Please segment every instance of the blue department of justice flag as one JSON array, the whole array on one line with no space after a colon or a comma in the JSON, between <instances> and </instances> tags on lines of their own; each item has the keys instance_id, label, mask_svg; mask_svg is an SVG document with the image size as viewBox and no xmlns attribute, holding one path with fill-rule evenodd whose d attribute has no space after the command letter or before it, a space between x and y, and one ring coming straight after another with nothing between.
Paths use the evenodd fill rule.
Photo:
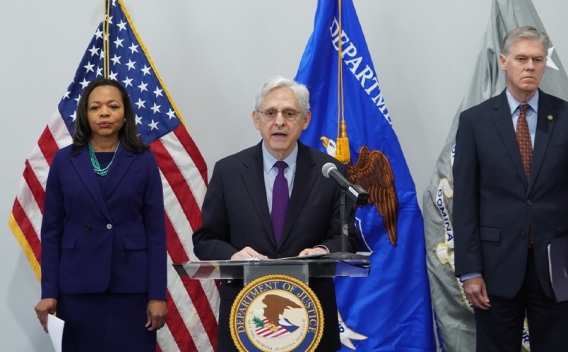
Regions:
<instances>
[{"instance_id":1,"label":"blue department of justice flag","mask_svg":"<svg viewBox=\"0 0 568 352\"><path fill-rule=\"evenodd\" d=\"M306 85L309 89L312 118L309 128L303 132L301 139L304 143L335 156L337 148L347 149L338 141L348 139L349 152L347 162L350 179L366 188L371 196L371 204L357 209L356 224L361 234L360 251L368 255L371 263L371 275L366 278L344 278L336 279L342 351L435 351L435 344L430 296L426 270L423 219L417 203L415 187L391 122L361 27L351 0L344 0L341 10L338 1L320 0L316 12L314 30L304 52L295 80ZM343 89L337 84L340 70L343 74ZM342 54L341 66L337 66L339 50ZM341 125L342 119L346 124L344 131Z\"/></svg>"}]
</instances>

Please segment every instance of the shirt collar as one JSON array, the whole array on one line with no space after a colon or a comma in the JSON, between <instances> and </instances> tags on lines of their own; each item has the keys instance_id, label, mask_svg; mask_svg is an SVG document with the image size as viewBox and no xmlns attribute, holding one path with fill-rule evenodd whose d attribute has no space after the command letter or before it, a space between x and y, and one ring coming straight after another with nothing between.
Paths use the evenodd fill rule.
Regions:
<instances>
[{"instance_id":1,"label":"shirt collar","mask_svg":"<svg viewBox=\"0 0 568 352\"><path fill-rule=\"evenodd\" d=\"M274 167L274 164L278 161L266 148L263 141L262 144L263 164L264 174L268 174L270 170ZM296 169L296 164L298 152L298 145L297 142L292 152L282 161L285 161L290 169L295 173Z\"/></svg>"},{"instance_id":2,"label":"shirt collar","mask_svg":"<svg viewBox=\"0 0 568 352\"><path fill-rule=\"evenodd\" d=\"M506 93L508 103L510 108L511 114L512 115L517 109L521 103L519 102L515 99L507 88ZM537 88L537 90L533 96L527 103L532 109L534 111L538 114L538 112L539 90Z\"/></svg>"}]
</instances>

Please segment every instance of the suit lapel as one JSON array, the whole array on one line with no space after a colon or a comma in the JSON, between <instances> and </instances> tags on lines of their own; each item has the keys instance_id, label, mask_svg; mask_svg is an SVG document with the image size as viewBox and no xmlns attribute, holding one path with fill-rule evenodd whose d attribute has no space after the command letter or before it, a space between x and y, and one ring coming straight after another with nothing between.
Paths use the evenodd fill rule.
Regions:
<instances>
[{"instance_id":1,"label":"suit lapel","mask_svg":"<svg viewBox=\"0 0 568 352\"><path fill-rule=\"evenodd\" d=\"M281 244L285 242L291 231L300 213L304 206L320 170L315 169L316 164L311 157L309 149L298 140L298 152L296 170L291 197L282 234Z\"/></svg>"},{"instance_id":2,"label":"suit lapel","mask_svg":"<svg viewBox=\"0 0 568 352\"><path fill-rule=\"evenodd\" d=\"M80 152L77 154L72 154L71 161L82 182L97 205L109 221L111 218L102 195L90 158L86 147L82 147Z\"/></svg>"},{"instance_id":3,"label":"suit lapel","mask_svg":"<svg viewBox=\"0 0 568 352\"><path fill-rule=\"evenodd\" d=\"M116 152L112 164L106 177L110 178L109 179L108 188L105 190L104 199L108 199L121 180L123 179L126 173L129 169L135 159L134 154L126 149L121 143Z\"/></svg>"},{"instance_id":4,"label":"suit lapel","mask_svg":"<svg viewBox=\"0 0 568 352\"><path fill-rule=\"evenodd\" d=\"M533 152L530 176L529 189L527 190L527 194L531 191L540 170L549 142L556 120L557 116L554 116L555 109L553 107L548 95L539 90L539 102L537 122ZM553 119L548 119L549 114Z\"/></svg>"},{"instance_id":5,"label":"suit lapel","mask_svg":"<svg viewBox=\"0 0 568 352\"><path fill-rule=\"evenodd\" d=\"M519 148L513 124L510 110L505 91L502 91L493 108L492 117L498 131L505 147L508 153L511 158L519 176L526 187L527 187L527 182Z\"/></svg>"},{"instance_id":6,"label":"suit lapel","mask_svg":"<svg viewBox=\"0 0 568 352\"><path fill-rule=\"evenodd\" d=\"M241 177L250 197L254 207L272 243L276 246L269 212L267 202L267 197L265 187L263 165L262 149L261 144L258 144L254 151L252 157L243 161L244 168Z\"/></svg>"}]
</instances>

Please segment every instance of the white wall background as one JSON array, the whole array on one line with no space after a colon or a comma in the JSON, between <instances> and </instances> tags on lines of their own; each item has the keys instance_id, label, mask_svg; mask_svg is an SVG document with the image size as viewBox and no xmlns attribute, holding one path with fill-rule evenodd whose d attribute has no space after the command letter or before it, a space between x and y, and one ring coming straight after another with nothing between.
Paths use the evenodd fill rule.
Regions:
<instances>
[{"instance_id":1,"label":"white wall background","mask_svg":"<svg viewBox=\"0 0 568 352\"><path fill-rule=\"evenodd\" d=\"M211 171L216 160L258 142L260 138L250 119L255 91L263 81L273 75L294 76L312 28L317 0L161 0L125 0L127 8L160 73ZM7 226L7 221L24 167L24 162L36 143L70 81L102 15L103 1L99 0L3 0L0 15L0 156L0 351L53 351L37 320L33 308L40 296L40 287L21 249ZM419 202L433 172L453 118L466 90L482 38L490 16L491 0L354 0L387 105L417 188ZM564 64L568 66L568 7L563 0L532 0Z\"/></svg>"}]
</instances>

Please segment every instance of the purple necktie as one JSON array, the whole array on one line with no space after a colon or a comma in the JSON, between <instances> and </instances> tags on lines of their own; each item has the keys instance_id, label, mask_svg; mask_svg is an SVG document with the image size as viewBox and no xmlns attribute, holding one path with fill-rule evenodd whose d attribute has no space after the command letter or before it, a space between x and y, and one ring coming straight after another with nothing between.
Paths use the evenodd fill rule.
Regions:
<instances>
[{"instance_id":1,"label":"purple necktie","mask_svg":"<svg viewBox=\"0 0 568 352\"><path fill-rule=\"evenodd\" d=\"M271 216L273 232L277 245L280 243L282 233L289 201L289 196L288 183L284 175L284 169L289 166L283 161L277 161L274 166L278 167L278 173L274 181L272 199L272 211Z\"/></svg>"}]
</instances>

